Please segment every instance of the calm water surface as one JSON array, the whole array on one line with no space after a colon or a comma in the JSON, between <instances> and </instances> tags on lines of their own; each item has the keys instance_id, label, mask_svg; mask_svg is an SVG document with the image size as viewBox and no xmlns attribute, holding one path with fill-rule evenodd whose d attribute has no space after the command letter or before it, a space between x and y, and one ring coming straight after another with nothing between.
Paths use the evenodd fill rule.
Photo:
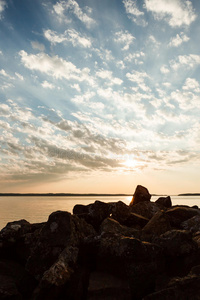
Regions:
<instances>
[{"instance_id":1,"label":"calm water surface","mask_svg":"<svg viewBox=\"0 0 200 300\"><path fill-rule=\"evenodd\" d=\"M74 205L78 204L82 204L86 205L92 203L96 200L107 202L123 201L124 203L129 204L131 200L132 196L98 197L51 197L22 197L0 197L0 230L9 222L18 220L25 219L31 223L43 222L47 221L48 217L53 211L62 210L72 212ZM196 205L200 206L200 196L171 196L173 206L174 205L186 205L191 206ZM151 201L157 200L159 196L152 196Z\"/></svg>"}]
</instances>

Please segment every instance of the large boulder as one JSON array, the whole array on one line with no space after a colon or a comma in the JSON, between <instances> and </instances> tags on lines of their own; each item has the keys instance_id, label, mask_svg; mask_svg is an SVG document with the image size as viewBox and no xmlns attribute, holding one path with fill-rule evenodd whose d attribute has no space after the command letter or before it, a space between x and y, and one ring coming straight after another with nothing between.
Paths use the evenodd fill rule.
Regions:
<instances>
[{"instance_id":1,"label":"large boulder","mask_svg":"<svg viewBox=\"0 0 200 300\"><path fill-rule=\"evenodd\" d=\"M130 287L128 282L126 279L120 278L115 275L100 271L95 271L91 273L89 281L88 291L87 296L87 300L95 300L112 299L119 300L123 299L126 300L130 300L132 299L130 291Z\"/></svg>"},{"instance_id":2,"label":"large boulder","mask_svg":"<svg viewBox=\"0 0 200 300\"><path fill-rule=\"evenodd\" d=\"M142 216L138 214L132 212L123 223L125 225L129 227L135 228L138 229L142 229L149 221L149 219Z\"/></svg>"},{"instance_id":3,"label":"large boulder","mask_svg":"<svg viewBox=\"0 0 200 300\"><path fill-rule=\"evenodd\" d=\"M197 215L181 223L180 226L183 229L188 230L192 232L196 232L200 231L200 215Z\"/></svg>"},{"instance_id":4,"label":"large boulder","mask_svg":"<svg viewBox=\"0 0 200 300\"><path fill-rule=\"evenodd\" d=\"M142 216L148 219L151 219L154 215L156 213L161 210L154 202L146 201L142 202L141 202L134 205L130 207L131 212Z\"/></svg>"},{"instance_id":5,"label":"large boulder","mask_svg":"<svg viewBox=\"0 0 200 300\"><path fill-rule=\"evenodd\" d=\"M176 228L180 228L180 224L185 221L197 215L200 215L200 210L193 208L191 208L187 206L175 206L177 207L173 207L167 210L166 213L168 216L170 220L171 225Z\"/></svg>"},{"instance_id":6,"label":"large boulder","mask_svg":"<svg viewBox=\"0 0 200 300\"><path fill-rule=\"evenodd\" d=\"M163 248L166 259L166 271L169 275L178 276L185 276L194 265L199 262L199 255L197 243L193 240L191 232L183 230L173 230L166 232L154 241Z\"/></svg>"},{"instance_id":7,"label":"large boulder","mask_svg":"<svg viewBox=\"0 0 200 300\"><path fill-rule=\"evenodd\" d=\"M105 203L97 200L95 203L87 205L88 206L80 205L75 205L74 209L73 210L73 214L78 216L83 219L88 223L92 225L95 229L97 232L99 229L100 225L104 219L110 216L111 212L111 206L109 203Z\"/></svg>"},{"instance_id":8,"label":"large boulder","mask_svg":"<svg viewBox=\"0 0 200 300\"><path fill-rule=\"evenodd\" d=\"M159 246L147 242L143 242L135 238L128 237L120 235L106 234L102 234L97 248L96 267L97 271L101 271L119 277L128 280L132 299L141 299L145 295L153 291L155 287L155 283L157 275L163 271L163 261L162 250Z\"/></svg>"},{"instance_id":9,"label":"large boulder","mask_svg":"<svg viewBox=\"0 0 200 300\"><path fill-rule=\"evenodd\" d=\"M172 205L171 197L169 196L165 197L161 197L156 200L155 203L160 206L166 208L170 208Z\"/></svg>"},{"instance_id":10,"label":"large boulder","mask_svg":"<svg viewBox=\"0 0 200 300\"><path fill-rule=\"evenodd\" d=\"M126 205L126 204L121 201L119 201L117 202L109 205L111 206L112 217L119 222L119 223L124 224L125 220L126 221L129 216L131 212L130 211L130 207Z\"/></svg>"},{"instance_id":11,"label":"large boulder","mask_svg":"<svg viewBox=\"0 0 200 300\"><path fill-rule=\"evenodd\" d=\"M35 245L32 249L32 252L28 260L26 265L26 269L37 279L41 279L44 272L48 270L55 262L58 258L62 251L67 247L73 246L77 247L83 239L84 237L95 234L93 227L85 222L84 220L80 219L75 215L72 216L69 212L62 211L58 211L51 214L48 220L41 230L37 241Z\"/></svg>"},{"instance_id":12,"label":"large boulder","mask_svg":"<svg viewBox=\"0 0 200 300\"><path fill-rule=\"evenodd\" d=\"M178 300L191 300L189 299L195 300L199 300L200 298L200 277L197 275L190 274L182 278L179 277L172 279L166 288L151 294L143 298L143 300L173 300L171 299Z\"/></svg>"},{"instance_id":13,"label":"large boulder","mask_svg":"<svg viewBox=\"0 0 200 300\"><path fill-rule=\"evenodd\" d=\"M140 202L149 201L150 201L151 195L148 190L148 189L140 185L139 184L136 188L136 189L131 202L130 205L131 206L132 206Z\"/></svg>"},{"instance_id":14,"label":"large boulder","mask_svg":"<svg viewBox=\"0 0 200 300\"><path fill-rule=\"evenodd\" d=\"M115 220L111 218L106 218L102 223L100 227L100 233L103 234L108 234L128 236L131 237L140 238L141 234L140 231L133 228L129 228L129 227L122 225L118 222Z\"/></svg>"},{"instance_id":15,"label":"large boulder","mask_svg":"<svg viewBox=\"0 0 200 300\"><path fill-rule=\"evenodd\" d=\"M23 264L25 264L27 259L30 254L30 248L32 245L31 237L39 230L41 229L44 224L45 223L31 224L25 220L20 220L18 221L10 222L1 230L0 235L0 256L7 259L11 259L16 260Z\"/></svg>"},{"instance_id":16,"label":"large boulder","mask_svg":"<svg viewBox=\"0 0 200 300\"><path fill-rule=\"evenodd\" d=\"M18 263L14 261L3 259L5 260L0 260L0 299L29 299L33 290L34 290L36 283L36 282L25 270L23 266L22 266Z\"/></svg>"},{"instance_id":17,"label":"large boulder","mask_svg":"<svg viewBox=\"0 0 200 300\"><path fill-rule=\"evenodd\" d=\"M80 281L75 279L76 270L78 274L78 263L79 249L76 247L70 246L72 247L66 247L59 256L57 260L48 270L44 272L43 276L35 290L33 294L33 299L49 299L47 300L62 299L66 294L66 298L70 299L71 295L74 295L72 299L80 299L75 297L77 293L83 294L83 290L78 290L77 287Z\"/></svg>"},{"instance_id":18,"label":"large boulder","mask_svg":"<svg viewBox=\"0 0 200 300\"><path fill-rule=\"evenodd\" d=\"M158 236L172 229L170 223L169 218L166 214L166 213L162 211L158 211L150 220L144 227L142 231L143 232L143 236L147 235L152 236Z\"/></svg>"}]
</instances>

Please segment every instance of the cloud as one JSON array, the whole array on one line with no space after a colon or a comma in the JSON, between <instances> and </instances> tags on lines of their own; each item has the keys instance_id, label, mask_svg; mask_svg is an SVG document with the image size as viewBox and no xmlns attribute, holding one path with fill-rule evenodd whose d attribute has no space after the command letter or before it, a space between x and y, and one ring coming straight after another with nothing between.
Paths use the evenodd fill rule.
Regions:
<instances>
[{"instance_id":1,"label":"cloud","mask_svg":"<svg viewBox=\"0 0 200 300\"><path fill-rule=\"evenodd\" d=\"M85 8L86 13L85 11L84 13L82 9L81 9L78 3L74 0L70 0L66 1L58 1L53 7L55 13L60 17L62 21L66 21L67 15L66 17L65 12L66 10L68 14L71 13L75 16L88 27L90 27L96 23L94 19L93 19L88 15L91 13L91 9L88 9L88 7Z\"/></svg>"},{"instance_id":2,"label":"cloud","mask_svg":"<svg viewBox=\"0 0 200 300\"><path fill-rule=\"evenodd\" d=\"M64 32L64 34L57 34L56 32L49 29L44 31L44 35L47 40L48 40L53 44L67 42L71 42L73 46L80 46L86 48L90 48L92 44L90 39L80 35L75 29L69 29Z\"/></svg>"},{"instance_id":3,"label":"cloud","mask_svg":"<svg viewBox=\"0 0 200 300\"><path fill-rule=\"evenodd\" d=\"M138 51L134 53L130 53L125 57L125 61L126 61L130 62L134 60L134 62L136 65L140 65L144 63L143 62L141 59L145 57L145 53L141 51Z\"/></svg>"},{"instance_id":4,"label":"cloud","mask_svg":"<svg viewBox=\"0 0 200 300\"><path fill-rule=\"evenodd\" d=\"M42 85L43 88L49 89L53 89L56 87L54 85L45 80L46 81L43 81L41 85Z\"/></svg>"},{"instance_id":5,"label":"cloud","mask_svg":"<svg viewBox=\"0 0 200 300\"><path fill-rule=\"evenodd\" d=\"M80 81L87 81L91 84L93 84L93 79L90 77L89 72L90 72L89 68L85 68L81 69L77 68L74 64L61 58L56 55L57 56L49 56L48 54L42 53L38 53L37 55L31 54L29 54L23 50L22 49L19 53L20 57L21 55L21 60L25 67L31 70L35 70L48 75L52 76L57 79L65 79L69 80L72 79Z\"/></svg>"},{"instance_id":6,"label":"cloud","mask_svg":"<svg viewBox=\"0 0 200 300\"><path fill-rule=\"evenodd\" d=\"M45 46L41 43L40 43L37 41L31 41L31 45L33 49L36 49L42 52L44 52L45 48Z\"/></svg>"},{"instance_id":7,"label":"cloud","mask_svg":"<svg viewBox=\"0 0 200 300\"><path fill-rule=\"evenodd\" d=\"M3 69L0 70L0 75L3 75L1 76L8 78L9 79L13 79L15 78L11 76Z\"/></svg>"},{"instance_id":8,"label":"cloud","mask_svg":"<svg viewBox=\"0 0 200 300\"><path fill-rule=\"evenodd\" d=\"M182 32L179 34L181 35L177 34L173 39L172 37L168 45L170 47L176 47L180 46L183 42L187 42L191 39Z\"/></svg>"},{"instance_id":9,"label":"cloud","mask_svg":"<svg viewBox=\"0 0 200 300\"><path fill-rule=\"evenodd\" d=\"M16 72L15 71L15 75L18 76L16 77L22 81L24 80L24 77L20 74Z\"/></svg>"},{"instance_id":10,"label":"cloud","mask_svg":"<svg viewBox=\"0 0 200 300\"><path fill-rule=\"evenodd\" d=\"M164 65L160 68L160 72L163 74L168 74L170 72L166 65Z\"/></svg>"},{"instance_id":11,"label":"cloud","mask_svg":"<svg viewBox=\"0 0 200 300\"><path fill-rule=\"evenodd\" d=\"M129 18L138 25L143 26L147 26L147 22L144 19L144 12L140 11L137 7L136 5L136 1L130 0L123 0L123 3L125 7L126 12Z\"/></svg>"},{"instance_id":12,"label":"cloud","mask_svg":"<svg viewBox=\"0 0 200 300\"><path fill-rule=\"evenodd\" d=\"M126 76L130 81L137 83L140 88L144 91L146 92L150 92L151 90L145 83L145 79L149 79L151 77L145 72L134 71L131 73L127 73Z\"/></svg>"},{"instance_id":13,"label":"cloud","mask_svg":"<svg viewBox=\"0 0 200 300\"><path fill-rule=\"evenodd\" d=\"M70 86L73 87L71 88L78 90L76 91L81 92L81 88L80 88L79 84L74 84Z\"/></svg>"},{"instance_id":14,"label":"cloud","mask_svg":"<svg viewBox=\"0 0 200 300\"><path fill-rule=\"evenodd\" d=\"M129 50L130 45L132 44L135 39L134 35L133 37L126 29L125 31L121 30L121 31L115 33L115 36L114 41L118 43L123 44L123 46L122 50Z\"/></svg>"},{"instance_id":15,"label":"cloud","mask_svg":"<svg viewBox=\"0 0 200 300\"><path fill-rule=\"evenodd\" d=\"M102 79L108 80L110 81L106 83L109 85L113 85L115 84L117 85L121 85L123 82L120 78L114 77L113 78L112 71L101 69L101 70L96 72L96 76Z\"/></svg>"},{"instance_id":16,"label":"cloud","mask_svg":"<svg viewBox=\"0 0 200 300\"><path fill-rule=\"evenodd\" d=\"M7 5L6 1L2 0L0 0L0 20L2 18L2 14L5 9Z\"/></svg>"},{"instance_id":17,"label":"cloud","mask_svg":"<svg viewBox=\"0 0 200 300\"><path fill-rule=\"evenodd\" d=\"M148 42L153 43L154 48L158 48L159 47L161 43L157 41L155 37L152 35L151 34L148 38Z\"/></svg>"},{"instance_id":18,"label":"cloud","mask_svg":"<svg viewBox=\"0 0 200 300\"><path fill-rule=\"evenodd\" d=\"M198 81L194 78L187 78L185 82L185 85L183 86L183 90L193 90L198 93L200 92L200 86Z\"/></svg>"},{"instance_id":19,"label":"cloud","mask_svg":"<svg viewBox=\"0 0 200 300\"><path fill-rule=\"evenodd\" d=\"M192 2L188 0L145 0L145 6L147 10L152 12L155 19L158 20L165 20L172 27L180 27L185 25L188 26L196 19L197 15L196 15L192 5Z\"/></svg>"},{"instance_id":20,"label":"cloud","mask_svg":"<svg viewBox=\"0 0 200 300\"><path fill-rule=\"evenodd\" d=\"M170 61L170 67L175 71L182 67L186 68L187 69L192 69L199 65L200 63L200 55L192 54L188 55L179 55L177 59L173 60Z\"/></svg>"}]
</instances>

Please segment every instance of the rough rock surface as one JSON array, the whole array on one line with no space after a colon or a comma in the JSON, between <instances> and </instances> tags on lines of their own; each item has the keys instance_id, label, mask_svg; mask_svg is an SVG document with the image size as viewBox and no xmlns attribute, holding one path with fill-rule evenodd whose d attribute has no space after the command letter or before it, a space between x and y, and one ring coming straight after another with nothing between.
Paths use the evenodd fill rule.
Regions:
<instances>
[{"instance_id":1,"label":"rough rock surface","mask_svg":"<svg viewBox=\"0 0 200 300\"><path fill-rule=\"evenodd\" d=\"M109 203L97 201L88 205L76 205L72 213L62 211L58 211L51 214L47 222L38 224L31 224L25 220L10 222L0 233L0 299L21 300L121 300L143 300L200 299L200 209L196 206L192 208L187 206L171 206L171 197L161 197L155 202L151 202L148 190L141 186L137 186L132 202L129 207L121 201Z\"/></svg>"},{"instance_id":2,"label":"rough rock surface","mask_svg":"<svg viewBox=\"0 0 200 300\"><path fill-rule=\"evenodd\" d=\"M138 203L146 201L150 201L151 197L151 195L148 190L148 189L140 185L139 184L136 188L136 189L131 202L130 205L131 206L132 206Z\"/></svg>"},{"instance_id":3,"label":"rough rock surface","mask_svg":"<svg viewBox=\"0 0 200 300\"><path fill-rule=\"evenodd\" d=\"M172 206L171 197L169 196L165 197L161 197L156 200L155 203L161 206L162 207L170 208Z\"/></svg>"}]
</instances>

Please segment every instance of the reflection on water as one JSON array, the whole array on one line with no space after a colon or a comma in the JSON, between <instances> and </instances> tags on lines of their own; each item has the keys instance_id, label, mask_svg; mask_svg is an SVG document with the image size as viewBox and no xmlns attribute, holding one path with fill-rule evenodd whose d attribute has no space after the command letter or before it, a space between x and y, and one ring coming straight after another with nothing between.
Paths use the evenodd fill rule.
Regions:
<instances>
[{"instance_id":1,"label":"reflection on water","mask_svg":"<svg viewBox=\"0 0 200 300\"><path fill-rule=\"evenodd\" d=\"M8 222L23 219L25 219L31 223L43 222L47 221L48 217L53 211L62 210L72 212L74 205L78 204L82 204L86 205L92 203L96 200L107 202L123 201L124 203L129 204L132 198L131 196L127 196L97 197L27 197L0 197L0 229L4 227ZM200 206L200 196L171 196L173 205L187 205L191 206L196 205ZM159 196L152 196L151 201L157 200Z\"/></svg>"}]
</instances>

